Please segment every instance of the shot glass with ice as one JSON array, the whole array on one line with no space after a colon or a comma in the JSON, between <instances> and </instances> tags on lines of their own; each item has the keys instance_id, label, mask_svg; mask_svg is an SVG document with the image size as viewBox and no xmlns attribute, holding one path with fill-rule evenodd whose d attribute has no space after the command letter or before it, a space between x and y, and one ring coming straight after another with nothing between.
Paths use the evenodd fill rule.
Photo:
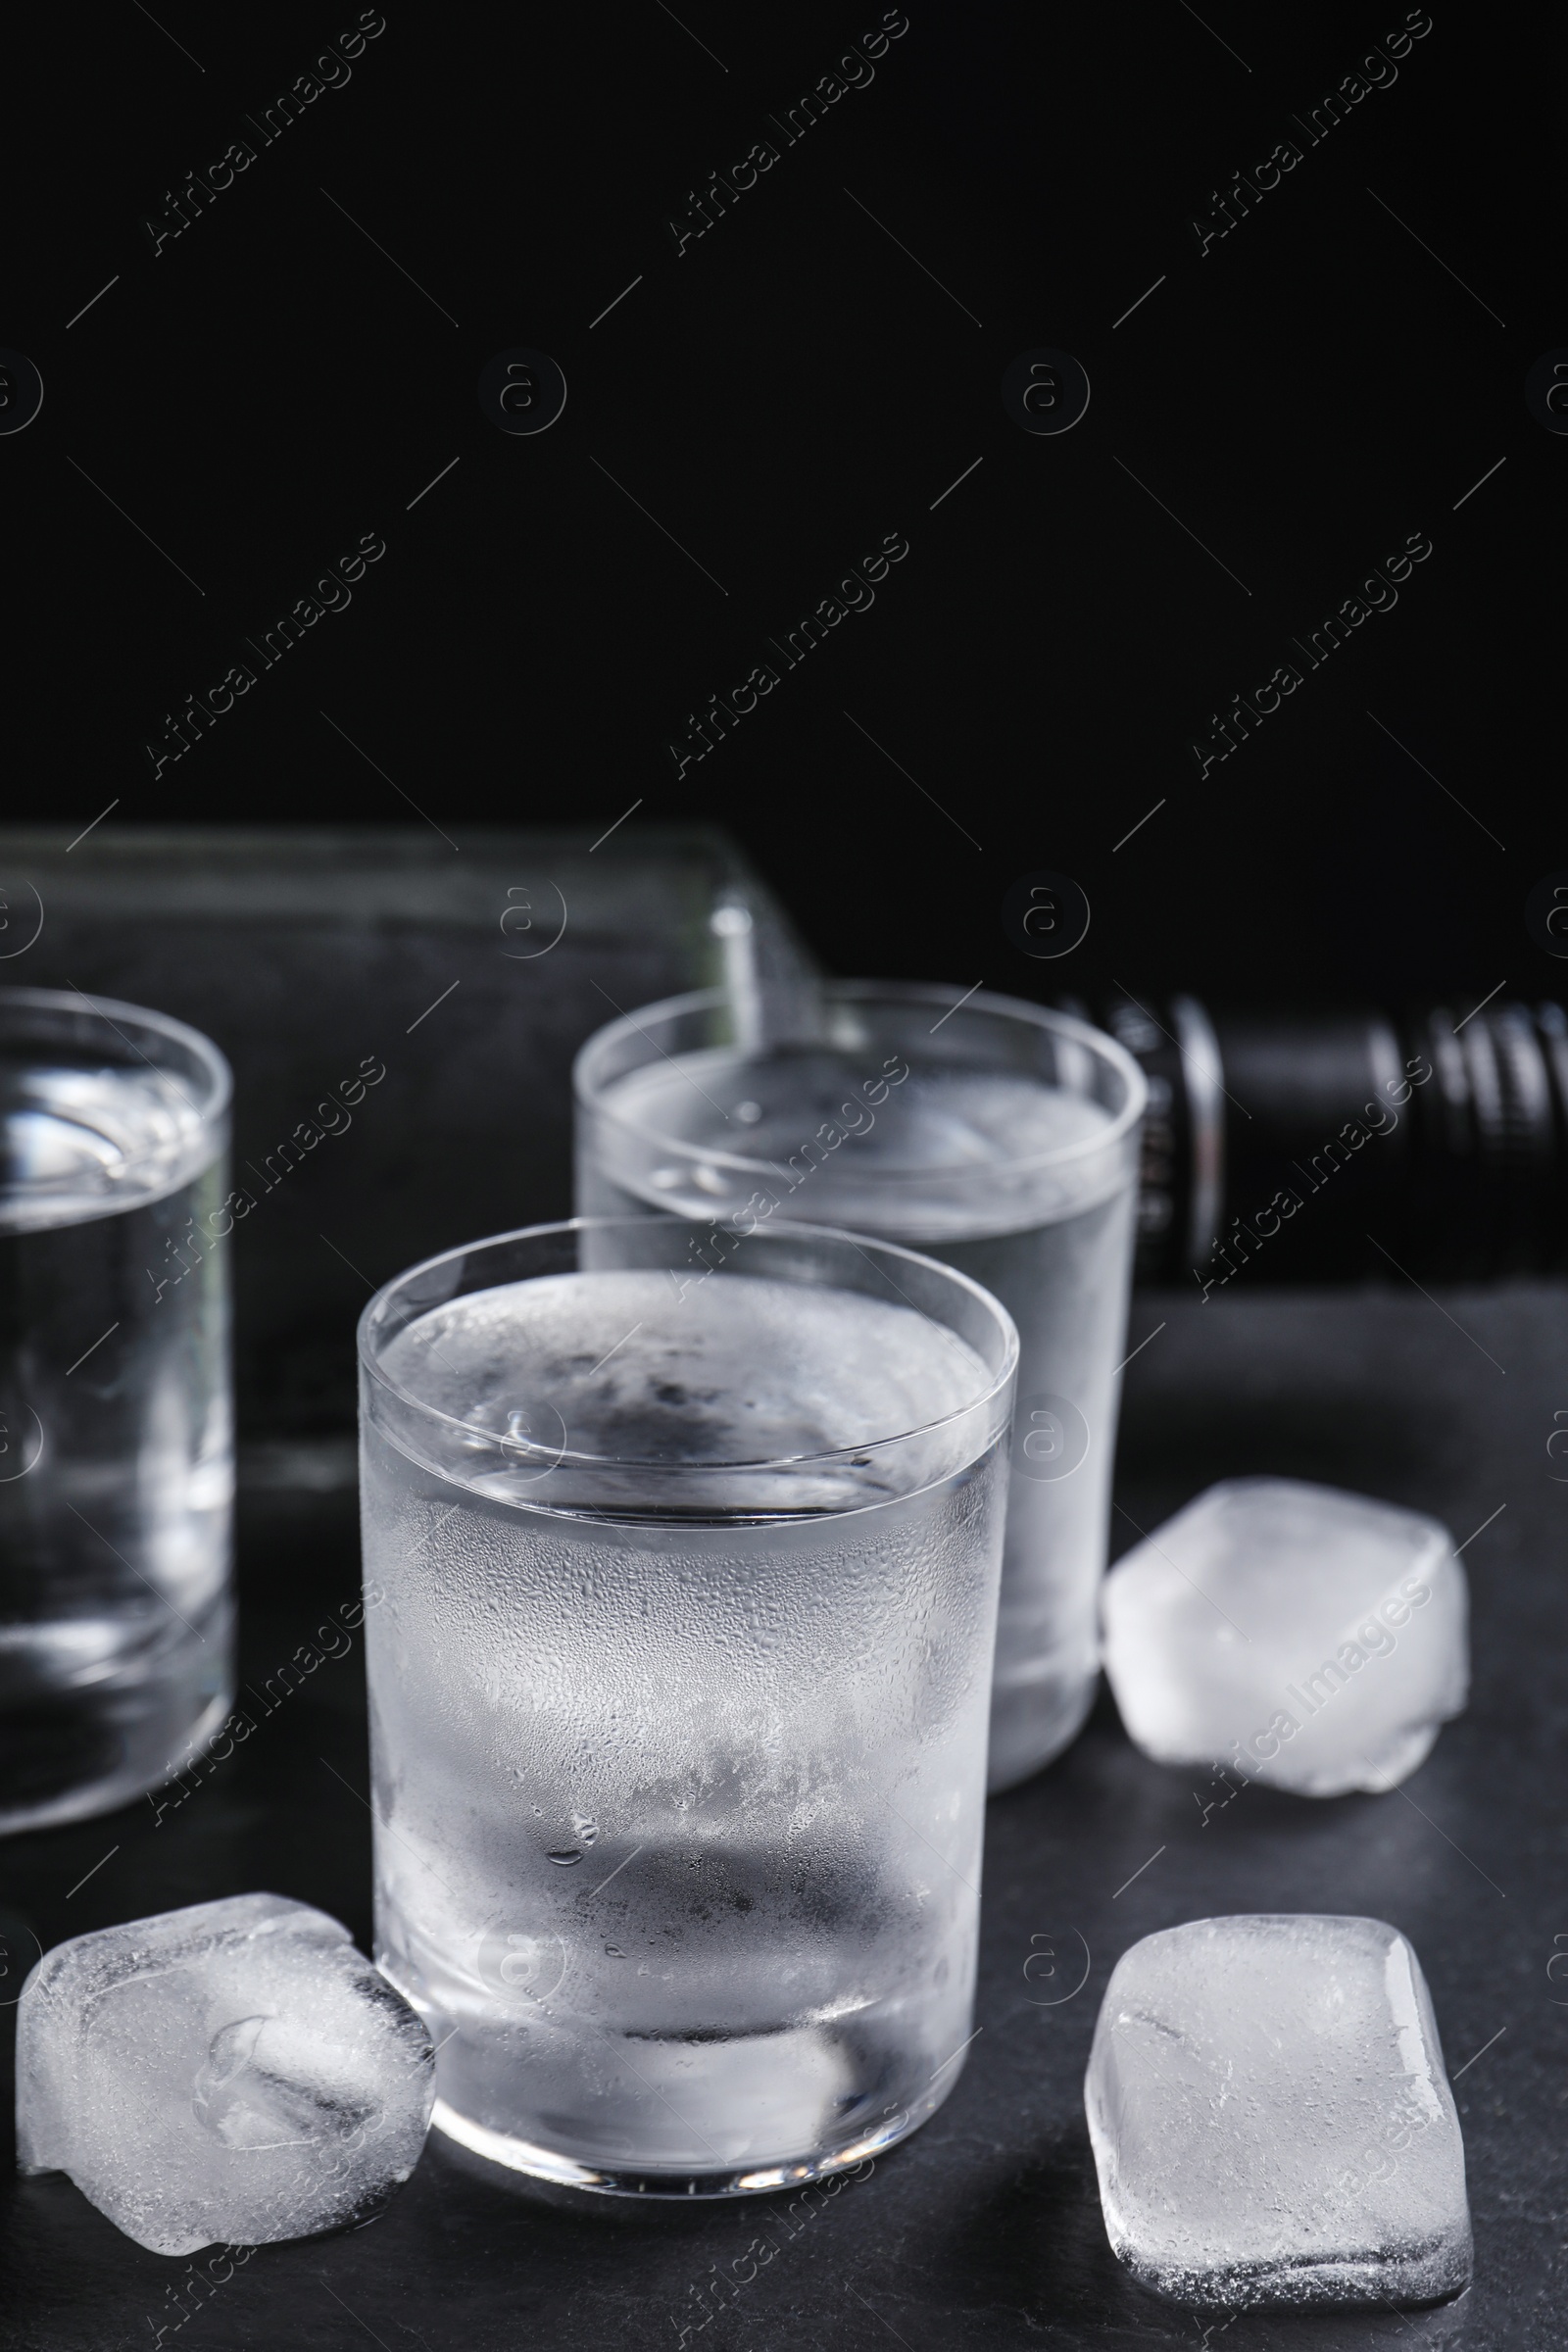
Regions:
<instances>
[{"instance_id":1,"label":"shot glass with ice","mask_svg":"<svg viewBox=\"0 0 1568 2352\"><path fill-rule=\"evenodd\" d=\"M1097 1599L1106 1554L1109 1494L1133 1241L1139 1133L1147 1088L1136 1062L1114 1040L1068 1016L1002 996L936 986L828 981L778 991L711 990L655 1004L612 1022L585 1045L575 1065L577 1205L582 1214L676 1213L696 1218L777 1215L873 1233L955 1265L993 1292L1017 1323L1021 1352L993 1700L989 1785L1006 1788L1045 1765L1075 1736L1093 1700L1099 1666Z\"/></svg>"},{"instance_id":2,"label":"shot glass with ice","mask_svg":"<svg viewBox=\"0 0 1568 2352\"><path fill-rule=\"evenodd\" d=\"M380 1605L366 1620L375 1792L378 1965L427 2021L439 2057L435 2127L481 2157L598 2190L691 2196L764 2190L855 2163L919 2125L952 2089L971 2029L989 1695L1017 1340L1005 1310L967 1277L897 1247L810 1228L635 1218L543 1227L450 1252L394 1280L368 1306L360 1329L365 1570Z\"/></svg>"}]
</instances>

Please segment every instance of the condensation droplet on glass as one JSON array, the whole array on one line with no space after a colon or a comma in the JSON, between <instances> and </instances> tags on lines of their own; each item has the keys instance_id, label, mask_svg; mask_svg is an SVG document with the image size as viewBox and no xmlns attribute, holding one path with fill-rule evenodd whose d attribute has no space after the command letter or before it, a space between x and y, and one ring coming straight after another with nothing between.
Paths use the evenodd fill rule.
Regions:
<instances>
[{"instance_id":1,"label":"condensation droplet on glass","mask_svg":"<svg viewBox=\"0 0 1568 2352\"><path fill-rule=\"evenodd\" d=\"M582 1859L582 1852L580 1847L550 1849L547 1858L556 1865L565 1867L574 1865Z\"/></svg>"},{"instance_id":2,"label":"condensation droplet on glass","mask_svg":"<svg viewBox=\"0 0 1568 2352\"><path fill-rule=\"evenodd\" d=\"M722 1197L728 1192L729 1187L724 1178L716 1169L705 1163L701 1163L694 1169L693 1180L698 1188L711 1196Z\"/></svg>"},{"instance_id":3,"label":"condensation droplet on glass","mask_svg":"<svg viewBox=\"0 0 1568 2352\"><path fill-rule=\"evenodd\" d=\"M735 1107L734 1116L746 1125L756 1125L763 1116L761 1106L754 1101L749 1100L738 1103Z\"/></svg>"},{"instance_id":4,"label":"condensation droplet on glass","mask_svg":"<svg viewBox=\"0 0 1568 2352\"><path fill-rule=\"evenodd\" d=\"M607 1942L604 1947L607 1956L617 1958L622 1958L626 1956L622 1949Z\"/></svg>"}]
</instances>

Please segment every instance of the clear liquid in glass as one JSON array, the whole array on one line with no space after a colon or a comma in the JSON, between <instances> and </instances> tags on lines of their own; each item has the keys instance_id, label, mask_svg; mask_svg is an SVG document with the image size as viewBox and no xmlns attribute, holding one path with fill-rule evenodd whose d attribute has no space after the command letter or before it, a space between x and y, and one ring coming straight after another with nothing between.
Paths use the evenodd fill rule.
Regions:
<instances>
[{"instance_id":1,"label":"clear liquid in glass","mask_svg":"<svg viewBox=\"0 0 1568 2352\"><path fill-rule=\"evenodd\" d=\"M667 2195L744 2193L851 2164L914 2128L953 2088L971 2029L989 1680L1006 1461L1000 1441L965 1462L942 1433L901 1450L896 1473L858 1435L921 1428L986 1389L975 1354L921 1313L847 1292L725 1274L680 1298L667 1274L616 1271L543 1278L471 1294L416 1319L386 1350L385 1378L452 1416L422 1462L389 1437L367 1396L363 1485L375 1793L378 1965L428 2019L439 2051L436 2125L483 2156L578 2185ZM573 1470L575 1452L643 1460L642 1468ZM516 1441L516 1463L465 1424Z\"/></svg>"},{"instance_id":2,"label":"clear liquid in glass","mask_svg":"<svg viewBox=\"0 0 1568 2352\"><path fill-rule=\"evenodd\" d=\"M606 1087L601 1115L579 1123L577 1208L584 1215L661 1212L720 1218L748 1211L864 1232L937 1256L981 1283L1011 1312L1020 1337L1015 1438L995 1673L989 1784L1004 1789L1044 1766L1073 1740L1092 1704L1099 1671L1098 1592L1105 1564L1119 1367L1124 1348L1136 1193L1131 1152L1095 1149L1116 1123L1101 1102L1029 1073L837 1050L780 1048L762 1056L716 1047L656 1059ZM684 1148L661 1153L660 1137Z\"/></svg>"},{"instance_id":3,"label":"clear liquid in glass","mask_svg":"<svg viewBox=\"0 0 1568 2352\"><path fill-rule=\"evenodd\" d=\"M233 1483L225 1284L210 1222L221 1200L221 1135L205 1123L177 1079L152 1066L104 1066L9 1045L0 1059L0 1833L105 1812L164 1781L226 1714L231 1689L230 1526Z\"/></svg>"}]
</instances>

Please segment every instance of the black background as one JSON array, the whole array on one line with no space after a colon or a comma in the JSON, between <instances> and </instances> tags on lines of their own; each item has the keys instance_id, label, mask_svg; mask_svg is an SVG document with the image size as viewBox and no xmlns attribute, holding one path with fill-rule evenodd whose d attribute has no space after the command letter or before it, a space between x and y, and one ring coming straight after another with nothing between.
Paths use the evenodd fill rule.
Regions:
<instances>
[{"instance_id":1,"label":"black background","mask_svg":"<svg viewBox=\"0 0 1568 2352\"><path fill-rule=\"evenodd\" d=\"M351 74L266 148L242 123L358 12L125 7L50 14L8 76L2 147L9 260L0 336L42 369L43 413L0 452L9 560L8 814L76 830L117 800L112 822L410 816L395 785L460 845L465 822L710 818L739 835L832 968L979 980L1024 993L1185 984L1235 1001L1544 989L1556 971L1522 926L1529 886L1562 859L1555 742L1556 524L1568 446L1529 416L1522 382L1537 356L1568 340L1554 250L1563 40L1490 11L1443 9L1397 72L1315 148L1292 128L1404 10L918 6L874 71L679 259L666 228L882 11L637 4L453 12L394 5ZM1257 734L1200 781L1191 738L1417 530L1435 553ZM911 545L879 593L680 780L665 745L891 530ZM157 781L142 747L367 530L389 551L333 614ZM1095 919L1071 964L1031 963L1001 930L1007 884L1040 867L1080 880ZM1024 435L1001 406L1006 363L1041 344L1074 352L1094 386L1084 421L1061 438ZM569 384L562 419L540 437L504 436L479 412L479 369L514 345L549 351ZM1188 220L1287 134L1305 150L1294 172L1201 259ZM141 221L242 134L258 160L155 259Z\"/></svg>"}]
</instances>

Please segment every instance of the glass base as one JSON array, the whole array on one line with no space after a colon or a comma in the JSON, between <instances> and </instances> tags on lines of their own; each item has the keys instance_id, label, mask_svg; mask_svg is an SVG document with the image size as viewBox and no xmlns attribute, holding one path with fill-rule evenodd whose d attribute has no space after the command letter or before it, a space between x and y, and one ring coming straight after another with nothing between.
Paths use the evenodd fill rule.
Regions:
<instances>
[{"instance_id":1,"label":"glass base","mask_svg":"<svg viewBox=\"0 0 1568 2352\"><path fill-rule=\"evenodd\" d=\"M0 1713L0 1781L16 1800L0 1809L0 1837L60 1826L115 1811L172 1779L227 1719L233 1694L225 1689L204 1703L192 1722L189 1709L200 1696L187 1682L172 1681L150 1688L144 1685L125 1692L84 1690Z\"/></svg>"},{"instance_id":2,"label":"glass base","mask_svg":"<svg viewBox=\"0 0 1568 2352\"><path fill-rule=\"evenodd\" d=\"M913 2115L902 2110L883 2127L861 2137L850 2147L815 2157L746 2172L639 2171L629 2167L592 2166L475 2123L437 2097L430 2125L468 2152L507 2169L554 2183L598 2193L685 2201L776 2193L841 2174L893 2147L929 2119L946 2097L950 2084Z\"/></svg>"},{"instance_id":3,"label":"glass base","mask_svg":"<svg viewBox=\"0 0 1568 2352\"><path fill-rule=\"evenodd\" d=\"M1019 1785L1053 1762L1077 1737L1092 1710L1099 1685L1099 1666L1064 1674L1055 1670L1034 1681L993 1685L987 1790L991 1796Z\"/></svg>"}]
</instances>

